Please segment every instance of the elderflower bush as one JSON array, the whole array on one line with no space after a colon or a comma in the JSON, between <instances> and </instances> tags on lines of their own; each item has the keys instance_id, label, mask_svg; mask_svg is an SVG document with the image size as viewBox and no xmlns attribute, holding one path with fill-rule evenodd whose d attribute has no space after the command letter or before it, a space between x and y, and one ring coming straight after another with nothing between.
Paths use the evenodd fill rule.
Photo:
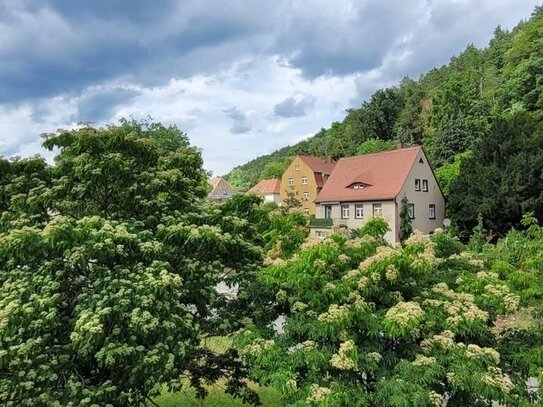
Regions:
<instances>
[{"instance_id":1,"label":"elderflower bush","mask_svg":"<svg viewBox=\"0 0 543 407\"><path fill-rule=\"evenodd\" d=\"M536 405L536 398L529 395L525 385L528 373L521 357L505 350L505 346L517 345L517 351L526 354L537 349L537 344L515 342L516 332L498 335L493 327L497 318L513 312L523 304L508 282L488 270L485 261L475 262L470 255L441 250L442 258L435 253L437 245L445 245L447 237L440 235L435 240L415 233L403 246L383 246L378 238L364 236L351 240L338 236L327 238L320 244L307 245L297 256L281 265L272 265L260 275L263 285L281 299L271 306L285 316L284 333L272 334L266 326L253 326L239 334L238 342L253 377L263 385L270 385L283 392L286 406L353 406L357 405L400 406L448 406L491 405L494 401L505 406L521 406ZM451 274L441 281L447 268ZM262 344L272 340L273 344L267 347Z\"/></svg>"}]
</instances>

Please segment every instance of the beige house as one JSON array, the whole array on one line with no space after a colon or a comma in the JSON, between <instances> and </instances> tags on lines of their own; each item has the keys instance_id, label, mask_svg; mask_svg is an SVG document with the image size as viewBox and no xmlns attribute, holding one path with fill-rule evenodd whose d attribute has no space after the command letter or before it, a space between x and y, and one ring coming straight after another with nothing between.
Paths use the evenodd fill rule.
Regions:
<instances>
[{"instance_id":1,"label":"beige house","mask_svg":"<svg viewBox=\"0 0 543 407\"><path fill-rule=\"evenodd\" d=\"M295 198L301 201L303 210L308 214L314 215L316 210L315 199L325 184L336 164L332 161L310 156L299 155L295 157L283 175L281 182L281 190L280 197L282 203L287 197L288 193L292 192Z\"/></svg>"},{"instance_id":2,"label":"beige house","mask_svg":"<svg viewBox=\"0 0 543 407\"><path fill-rule=\"evenodd\" d=\"M234 187L221 177L215 177L208 181L212 191L208 194L208 198L212 200L225 200L230 198L238 192Z\"/></svg>"},{"instance_id":3,"label":"beige house","mask_svg":"<svg viewBox=\"0 0 543 407\"><path fill-rule=\"evenodd\" d=\"M388 242L399 242L399 234L401 202L404 196L407 197L413 229L428 235L443 224L445 208L444 198L433 172L421 147L408 148L347 158L339 160L327 183L325 184L316 200L316 219L330 219L326 221L316 221L311 229L311 236L324 237L330 233L334 226L343 225L350 229L358 229L372 217L381 217L388 221L390 230L385 237Z\"/></svg>"},{"instance_id":4,"label":"beige house","mask_svg":"<svg viewBox=\"0 0 543 407\"><path fill-rule=\"evenodd\" d=\"M266 179L261 181L253 187L246 193L251 194L255 194L263 197L265 202L271 202L280 205L281 203L280 191L281 189L281 180L277 179Z\"/></svg>"}]
</instances>

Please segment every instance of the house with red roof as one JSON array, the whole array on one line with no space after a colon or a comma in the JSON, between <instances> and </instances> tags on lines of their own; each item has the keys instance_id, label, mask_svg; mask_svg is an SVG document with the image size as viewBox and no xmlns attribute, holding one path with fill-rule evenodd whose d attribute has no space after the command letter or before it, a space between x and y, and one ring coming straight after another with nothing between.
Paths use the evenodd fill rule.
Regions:
<instances>
[{"instance_id":1,"label":"house with red roof","mask_svg":"<svg viewBox=\"0 0 543 407\"><path fill-rule=\"evenodd\" d=\"M336 227L343 226L350 229L358 229L373 217L381 217L387 220L390 229L385 238L390 242L399 242L400 214L402 197L407 197L409 214L413 229L428 235L442 225L445 212L445 201L437 181L422 148L420 146L339 159L329 178L315 200L317 220L311 228L312 236L325 237Z\"/></svg>"},{"instance_id":2,"label":"house with red roof","mask_svg":"<svg viewBox=\"0 0 543 407\"><path fill-rule=\"evenodd\" d=\"M335 165L333 161L316 157L302 155L298 155L293 160L282 176L281 183L281 202L285 201L290 193L293 197L301 202L301 207L304 212L310 215L314 215L316 210L315 199L327 181Z\"/></svg>"},{"instance_id":3,"label":"house with red roof","mask_svg":"<svg viewBox=\"0 0 543 407\"><path fill-rule=\"evenodd\" d=\"M271 202L275 203L280 206L281 202L280 193L281 187L281 180L277 179L266 179L262 180L248 191L247 193L258 195L263 197L265 202Z\"/></svg>"},{"instance_id":4,"label":"house with red roof","mask_svg":"<svg viewBox=\"0 0 543 407\"><path fill-rule=\"evenodd\" d=\"M208 195L208 199L215 201L220 201L230 199L233 195L237 194L237 190L222 177L214 177L208 181L211 190Z\"/></svg>"}]
</instances>

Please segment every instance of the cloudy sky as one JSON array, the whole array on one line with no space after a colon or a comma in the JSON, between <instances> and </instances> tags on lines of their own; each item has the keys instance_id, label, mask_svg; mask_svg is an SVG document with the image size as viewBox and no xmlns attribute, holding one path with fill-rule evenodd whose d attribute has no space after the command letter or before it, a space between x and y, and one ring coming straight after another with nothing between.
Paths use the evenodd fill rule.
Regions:
<instances>
[{"instance_id":1,"label":"cloudy sky","mask_svg":"<svg viewBox=\"0 0 543 407\"><path fill-rule=\"evenodd\" d=\"M450 57L472 43L478 46L486 45L497 25L509 28L528 16L539 1L523 0L246 0L0 0L0 154L26 156L42 152L40 134L74 126L81 121L93 121L97 126L124 117L151 117L166 124L175 124L189 135L192 143L202 149L206 168L222 175L234 166L288 144L292 144L343 118L346 108L360 105L377 88L395 84L406 75L417 77L430 68L447 63Z\"/></svg>"}]
</instances>

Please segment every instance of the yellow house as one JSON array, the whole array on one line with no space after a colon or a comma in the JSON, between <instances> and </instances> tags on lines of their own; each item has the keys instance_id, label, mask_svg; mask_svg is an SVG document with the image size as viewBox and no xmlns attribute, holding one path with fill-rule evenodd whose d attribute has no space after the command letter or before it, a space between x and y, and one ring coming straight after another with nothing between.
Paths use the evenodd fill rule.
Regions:
<instances>
[{"instance_id":1,"label":"yellow house","mask_svg":"<svg viewBox=\"0 0 543 407\"><path fill-rule=\"evenodd\" d=\"M288 193L292 192L295 198L301 201L304 212L310 215L314 215L316 211L315 199L330 175L335 165L332 161L310 156L298 155L293 160L283 175L281 182L281 190L280 197L283 202L287 197Z\"/></svg>"}]
</instances>

